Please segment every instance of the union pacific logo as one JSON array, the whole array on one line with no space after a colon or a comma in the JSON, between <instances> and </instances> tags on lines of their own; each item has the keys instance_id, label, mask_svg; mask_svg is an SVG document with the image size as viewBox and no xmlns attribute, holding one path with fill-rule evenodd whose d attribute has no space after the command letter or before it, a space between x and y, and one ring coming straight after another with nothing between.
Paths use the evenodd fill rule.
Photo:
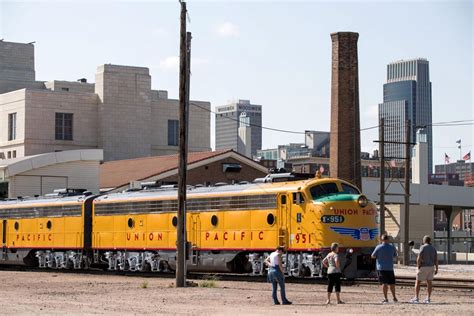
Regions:
<instances>
[{"instance_id":1,"label":"union pacific logo","mask_svg":"<svg viewBox=\"0 0 474 316\"><path fill-rule=\"evenodd\" d=\"M370 228L365 227L357 228L335 227L330 227L330 229L339 234L347 236L351 236L354 240L357 240L366 241L375 239L378 233L378 228L368 229Z\"/></svg>"}]
</instances>

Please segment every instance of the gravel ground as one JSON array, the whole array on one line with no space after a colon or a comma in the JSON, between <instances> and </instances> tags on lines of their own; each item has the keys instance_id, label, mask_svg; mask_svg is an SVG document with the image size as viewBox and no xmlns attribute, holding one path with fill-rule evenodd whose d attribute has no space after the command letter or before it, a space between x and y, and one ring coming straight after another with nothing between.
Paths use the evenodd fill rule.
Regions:
<instances>
[{"instance_id":1,"label":"gravel ground","mask_svg":"<svg viewBox=\"0 0 474 316\"><path fill-rule=\"evenodd\" d=\"M22 272L0 271L0 315L23 314L115 314L155 314L220 315L228 314L237 315L290 314L365 314L369 313L442 314L473 315L474 292L447 290L435 292L430 305L421 304L415 305L407 303L412 296L412 288L397 287L400 303L380 304L381 292L377 286L366 285L343 287L342 298L347 304L324 306L326 295L324 286L312 284L287 284L288 297L295 303L290 306L276 306L272 305L270 284L255 282L240 282L216 281L213 287L190 287L179 289L173 287L174 278L150 278L129 276L78 274L47 272ZM201 285L206 281L195 281Z\"/></svg>"}]
</instances>

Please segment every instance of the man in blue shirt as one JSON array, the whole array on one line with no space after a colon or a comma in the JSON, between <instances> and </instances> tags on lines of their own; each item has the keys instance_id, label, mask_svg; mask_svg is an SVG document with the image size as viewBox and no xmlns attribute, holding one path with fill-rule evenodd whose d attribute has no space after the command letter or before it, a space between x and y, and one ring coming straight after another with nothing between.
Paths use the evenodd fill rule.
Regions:
<instances>
[{"instance_id":1,"label":"man in blue shirt","mask_svg":"<svg viewBox=\"0 0 474 316\"><path fill-rule=\"evenodd\" d=\"M376 268L380 284L382 284L384 299L381 303L388 303L387 295L389 286L393 297L393 302L398 302L395 293L395 278L393 264L393 259L397 256L397 252L395 247L389 243L389 238L387 234L382 234L381 239L382 243L378 245L375 249L372 254L372 258L376 260Z\"/></svg>"}]
</instances>

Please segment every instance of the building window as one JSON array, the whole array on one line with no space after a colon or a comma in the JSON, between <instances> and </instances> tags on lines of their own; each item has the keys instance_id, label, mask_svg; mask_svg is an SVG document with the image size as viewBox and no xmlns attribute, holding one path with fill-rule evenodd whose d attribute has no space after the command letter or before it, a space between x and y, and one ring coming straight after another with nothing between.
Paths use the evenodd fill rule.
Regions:
<instances>
[{"instance_id":1,"label":"building window","mask_svg":"<svg viewBox=\"0 0 474 316\"><path fill-rule=\"evenodd\" d=\"M56 113L55 124L55 139L58 140L73 140L73 114L71 113Z\"/></svg>"},{"instance_id":2,"label":"building window","mask_svg":"<svg viewBox=\"0 0 474 316\"><path fill-rule=\"evenodd\" d=\"M64 87L61 88L62 91L67 91L65 92L69 91L69 88L65 87Z\"/></svg>"},{"instance_id":3,"label":"building window","mask_svg":"<svg viewBox=\"0 0 474 316\"><path fill-rule=\"evenodd\" d=\"M8 139L9 141L17 139L16 138L16 121L17 113L10 113L8 116Z\"/></svg>"},{"instance_id":4,"label":"building window","mask_svg":"<svg viewBox=\"0 0 474 316\"><path fill-rule=\"evenodd\" d=\"M16 150L13 150L12 153L12 158L16 158Z\"/></svg>"},{"instance_id":5,"label":"building window","mask_svg":"<svg viewBox=\"0 0 474 316\"><path fill-rule=\"evenodd\" d=\"M168 120L168 145L171 146L178 146L179 132L179 121L177 120Z\"/></svg>"}]
</instances>

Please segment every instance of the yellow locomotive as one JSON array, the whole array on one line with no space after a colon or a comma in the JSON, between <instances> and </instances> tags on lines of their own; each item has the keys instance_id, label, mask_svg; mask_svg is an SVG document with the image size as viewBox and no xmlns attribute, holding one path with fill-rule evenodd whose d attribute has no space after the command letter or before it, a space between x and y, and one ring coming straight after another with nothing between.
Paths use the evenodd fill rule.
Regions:
<instances>
[{"instance_id":1,"label":"yellow locomotive","mask_svg":"<svg viewBox=\"0 0 474 316\"><path fill-rule=\"evenodd\" d=\"M189 187L187 194L188 200L186 206L186 231L189 244L187 266L188 271L227 272L243 272L258 275L264 274L263 259L278 245L285 245L288 250L285 260L287 274L296 277L322 275L321 259L327 253L332 242L337 242L344 248L353 250L352 258L345 263L345 276L351 278L364 275L371 270L370 252L376 244L376 238L378 234L377 209L357 188L345 181L330 178L306 180L270 183L252 183L205 187ZM111 270L134 271L161 271L174 270L176 253L177 191L172 188L157 188L146 190L100 195L0 202L1 236L3 236L1 263L37 264L41 267L58 268L87 268L95 264L105 265Z\"/></svg>"}]
</instances>

